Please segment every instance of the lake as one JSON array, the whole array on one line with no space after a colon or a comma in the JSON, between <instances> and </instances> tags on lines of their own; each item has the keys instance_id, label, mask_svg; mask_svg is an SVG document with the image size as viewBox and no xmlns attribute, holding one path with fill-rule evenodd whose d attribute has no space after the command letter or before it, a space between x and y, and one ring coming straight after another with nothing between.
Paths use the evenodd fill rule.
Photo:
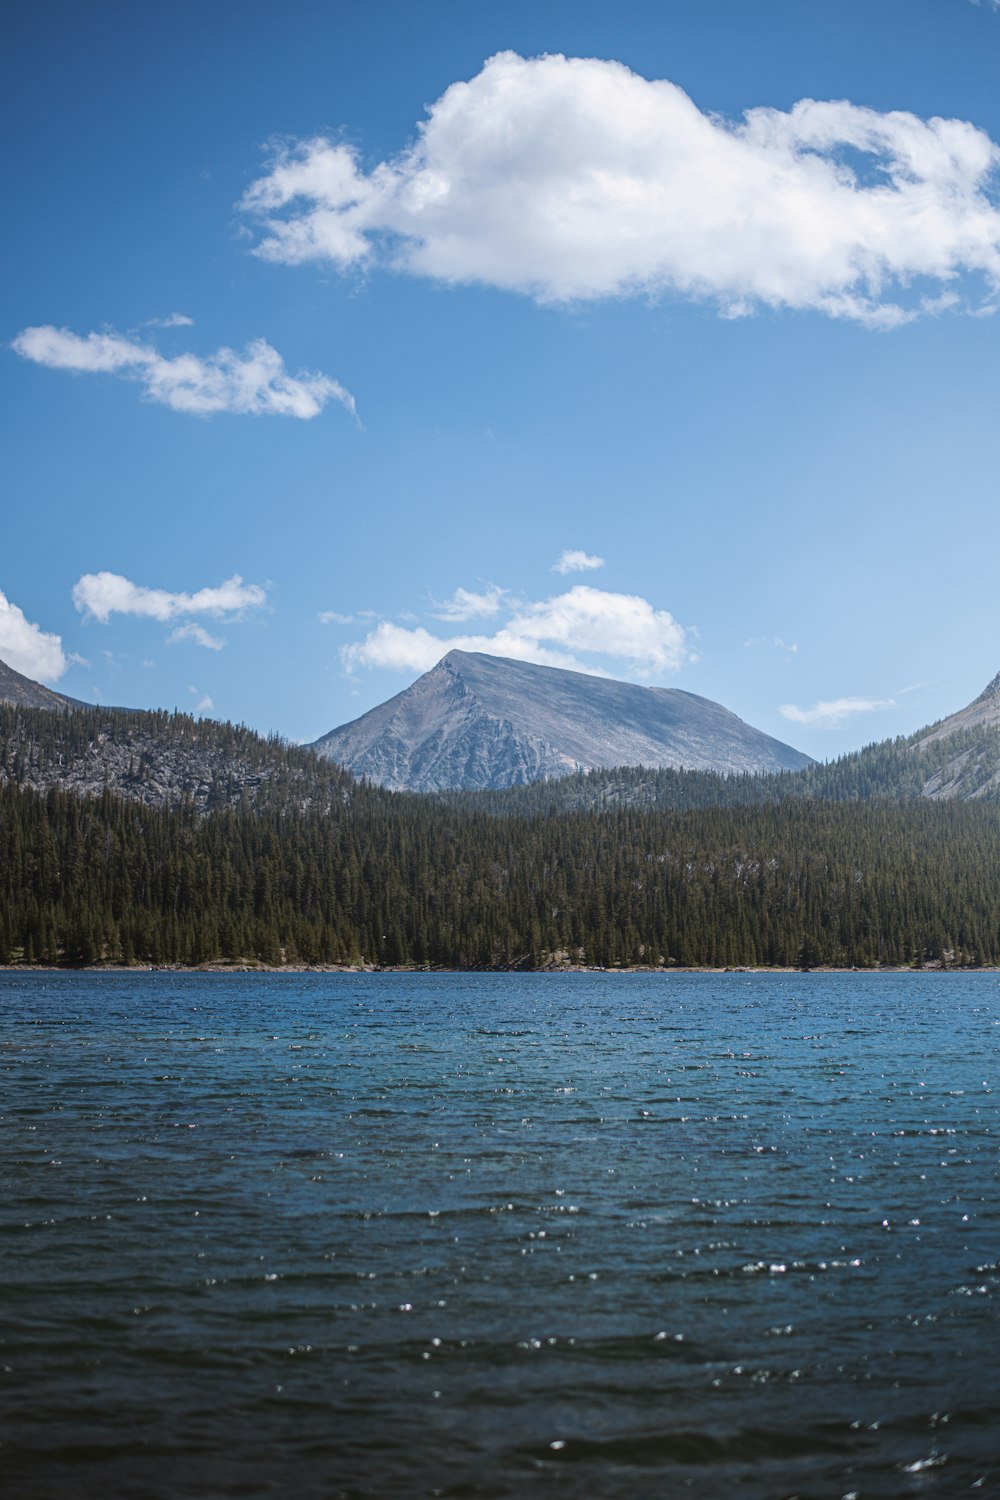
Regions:
<instances>
[{"instance_id":1,"label":"lake","mask_svg":"<svg viewBox=\"0 0 1000 1500\"><path fill-rule=\"evenodd\" d=\"M894 1497L1000 1493L1000 977L995 974L209 975L162 973L0 975L0 1167L0 1471L15 1500L224 1497L642 1497Z\"/></svg>"}]
</instances>

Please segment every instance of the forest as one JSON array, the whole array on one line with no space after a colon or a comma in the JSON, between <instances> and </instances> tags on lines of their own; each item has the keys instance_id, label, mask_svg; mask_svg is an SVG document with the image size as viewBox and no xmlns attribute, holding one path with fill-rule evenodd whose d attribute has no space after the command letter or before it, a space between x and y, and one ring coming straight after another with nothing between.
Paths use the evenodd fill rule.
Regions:
<instances>
[{"instance_id":1,"label":"forest","mask_svg":"<svg viewBox=\"0 0 1000 1500\"><path fill-rule=\"evenodd\" d=\"M51 964L335 963L475 968L593 966L778 966L975 965L1000 963L1000 808L983 801L789 799L678 811L620 807L605 811L545 811L519 818L356 784L337 772L341 792L323 805L299 805L287 795L200 811L190 799L177 807L149 806L108 789L87 798L54 786L43 792L9 777L0 787L0 962Z\"/></svg>"}]
</instances>

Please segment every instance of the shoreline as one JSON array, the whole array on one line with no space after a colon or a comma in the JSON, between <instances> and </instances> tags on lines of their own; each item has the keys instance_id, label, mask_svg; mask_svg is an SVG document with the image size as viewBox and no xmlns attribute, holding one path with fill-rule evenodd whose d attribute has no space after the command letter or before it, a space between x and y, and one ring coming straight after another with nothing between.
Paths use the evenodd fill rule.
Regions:
<instances>
[{"instance_id":1,"label":"shoreline","mask_svg":"<svg viewBox=\"0 0 1000 1500\"><path fill-rule=\"evenodd\" d=\"M74 974L113 973L136 976L149 973L228 975L377 974L415 975L420 974L509 974L543 976L566 974L601 974L614 976L632 974L792 975L827 974L948 974L999 973L1000 965L945 965L936 959L923 965L817 966L806 969L789 966L726 966L634 965L609 968L576 964L543 965L536 968L522 966L466 967L400 965L298 964L269 965L259 962L231 963L210 960L196 965L173 964L153 965L102 962L88 965L28 964L0 964L0 974Z\"/></svg>"}]
</instances>

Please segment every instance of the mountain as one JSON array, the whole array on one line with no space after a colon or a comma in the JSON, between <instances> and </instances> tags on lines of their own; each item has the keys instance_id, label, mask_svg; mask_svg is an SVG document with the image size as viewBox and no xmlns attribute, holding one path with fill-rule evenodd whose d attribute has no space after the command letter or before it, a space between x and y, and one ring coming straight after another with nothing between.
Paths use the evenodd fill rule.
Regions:
<instances>
[{"instance_id":1,"label":"mountain","mask_svg":"<svg viewBox=\"0 0 1000 1500\"><path fill-rule=\"evenodd\" d=\"M682 690L647 687L555 668L455 650L398 696L315 741L314 750L360 776L392 789L418 791L495 789L525 784L600 767L624 766L685 767L728 774L796 770L811 764L810 757L757 730L717 703Z\"/></svg>"},{"instance_id":2,"label":"mountain","mask_svg":"<svg viewBox=\"0 0 1000 1500\"><path fill-rule=\"evenodd\" d=\"M265 738L244 727L160 711L126 710L67 702L68 714L0 702L0 788L11 785L44 793L56 791L97 799L107 792L127 802L159 809L187 809L199 814L230 808L287 815L311 810L324 812L348 798L352 781L347 773L309 750L291 746L274 736Z\"/></svg>"},{"instance_id":3,"label":"mountain","mask_svg":"<svg viewBox=\"0 0 1000 1500\"><path fill-rule=\"evenodd\" d=\"M996 798L1000 792L1000 673L998 673L972 703L926 730L919 731L913 738L914 747L923 751L936 750L939 756L949 751L925 788L925 795L937 798Z\"/></svg>"},{"instance_id":4,"label":"mountain","mask_svg":"<svg viewBox=\"0 0 1000 1500\"><path fill-rule=\"evenodd\" d=\"M558 781L512 787L502 790L438 792L438 800L458 809L503 817L530 817L548 813L613 812L623 809L669 811L740 808L805 799L825 802L1000 801L1000 673L973 702L946 719L906 736L874 743L825 763L813 763L799 770L726 777L706 771L620 767L567 775Z\"/></svg>"},{"instance_id":5,"label":"mountain","mask_svg":"<svg viewBox=\"0 0 1000 1500\"><path fill-rule=\"evenodd\" d=\"M9 703L20 707L59 710L80 706L78 701L66 697L19 673L0 659L0 703Z\"/></svg>"}]
</instances>

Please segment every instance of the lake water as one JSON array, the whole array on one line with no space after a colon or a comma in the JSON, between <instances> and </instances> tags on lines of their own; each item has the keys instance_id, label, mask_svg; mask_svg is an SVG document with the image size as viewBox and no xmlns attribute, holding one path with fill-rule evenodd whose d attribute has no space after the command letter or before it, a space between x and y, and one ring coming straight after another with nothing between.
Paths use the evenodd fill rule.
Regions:
<instances>
[{"instance_id":1,"label":"lake water","mask_svg":"<svg viewBox=\"0 0 1000 1500\"><path fill-rule=\"evenodd\" d=\"M995 975L150 975L0 975L0 1443L0 1483L15 1500L205 1500L209 1497L644 1497L883 1497L1000 1494L1000 978Z\"/></svg>"}]
</instances>

